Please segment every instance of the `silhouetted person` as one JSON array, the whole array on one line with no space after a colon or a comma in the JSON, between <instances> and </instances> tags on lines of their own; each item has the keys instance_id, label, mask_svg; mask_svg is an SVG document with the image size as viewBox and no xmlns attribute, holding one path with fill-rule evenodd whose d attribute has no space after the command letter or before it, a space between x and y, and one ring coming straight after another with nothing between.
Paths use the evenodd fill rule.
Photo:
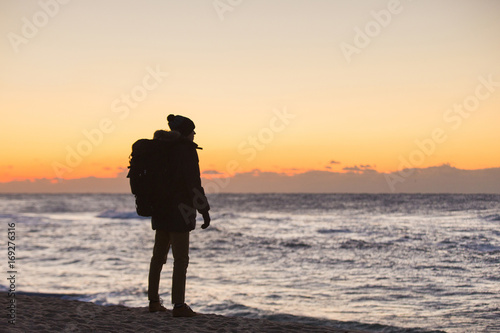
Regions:
<instances>
[{"instance_id":1,"label":"silhouetted person","mask_svg":"<svg viewBox=\"0 0 500 333\"><path fill-rule=\"evenodd\" d=\"M161 140L167 143L165 147L166 159L158 183L158 187L154 202L154 212L152 218L152 228L155 232L155 242L150 265L148 286L149 312L167 311L160 301L159 292L160 275L163 266L166 262L169 249L171 247L174 260L172 288L173 317L189 317L197 315L185 302L185 294L186 274L189 261L189 233L195 228L197 211L202 214L204 222L201 228L206 229L210 224L209 205L202 186L201 182L197 150L198 146L193 142L195 125L190 119L182 116L169 115L167 119L171 131L157 130L154 135L154 140Z\"/></svg>"}]
</instances>

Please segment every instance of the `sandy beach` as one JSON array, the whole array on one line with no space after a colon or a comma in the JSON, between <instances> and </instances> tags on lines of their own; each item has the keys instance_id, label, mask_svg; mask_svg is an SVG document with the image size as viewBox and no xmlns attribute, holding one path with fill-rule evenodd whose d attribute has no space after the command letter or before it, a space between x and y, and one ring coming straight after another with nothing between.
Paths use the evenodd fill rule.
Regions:
<instances>
[{"instance_id":1,"label":"sandy beach","mask_svg":"<svg viewBox=\"0 0 500 333\"><path fill-rule=\"evenodd\" d=\"M252 319L237 317L228 317L212 314L201 314L192 318L173 318L170 310L166 313L149 313L146 307L132 308L118 305L108 306L100 306L93 303L62 299L57 297L16 294L15 325L9 324L6 315L2 315L1 332L95 332L156 332L303 332L362 333L357 331L316 326L288 322L282 323L259 319ZM2 308L7 314L8 297L4 291L0 296L2 300Z\"/></svg>"}]
</instances>

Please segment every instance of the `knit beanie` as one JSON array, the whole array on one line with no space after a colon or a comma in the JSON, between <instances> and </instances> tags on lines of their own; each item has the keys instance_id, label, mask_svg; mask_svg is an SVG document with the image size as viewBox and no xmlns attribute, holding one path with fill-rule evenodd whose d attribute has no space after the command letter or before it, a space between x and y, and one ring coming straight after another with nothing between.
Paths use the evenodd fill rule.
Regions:
<instances>
[{"instance_id":1,"label":"knit beanie","mask_svg":"<svg viewBox=\"0 0 500 333\"><path fill-rule=\"evenodd\" d=\"M170 114L167 118L168 122L168 124L171 130L180 132L182 136L188 136L195 129L195 125L192 120L188 118L183 116Z\"/></svg>"}]
</instances>

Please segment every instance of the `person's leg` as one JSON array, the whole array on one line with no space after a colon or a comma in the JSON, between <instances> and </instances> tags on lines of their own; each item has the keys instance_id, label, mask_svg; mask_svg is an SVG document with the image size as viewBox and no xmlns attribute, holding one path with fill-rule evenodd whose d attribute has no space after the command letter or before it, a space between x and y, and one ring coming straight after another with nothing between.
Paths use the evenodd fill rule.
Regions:
<instances>
[{"instance_id":1,"label":"person's leg","mask_svg":"<svg viewBox=\"0 0 500 333\"><path fill-rule=\"evenodd\" d=\"M183 232L179 233L175 232L170 232L170 239L172 247L172 252L174 259L174 264L172 282L172 304L184 304L185 300L186 273L189 262L189 232Z\"/></svg>"},{"instance_id":2,"label":"person's leg","mask_svg":"<svg viewBox=\"0 0 500 333\"><path fill-rule=\"evenodd\" d=\"M151 259L150 266L148 282L148 299L152 302L159 302L159 289L160 277L163 265L166 263L168 251L170 246L169 232L162 230L156 230L155 238L155 242L153 250L153 254Z\"/></svg>"}]
</instances>

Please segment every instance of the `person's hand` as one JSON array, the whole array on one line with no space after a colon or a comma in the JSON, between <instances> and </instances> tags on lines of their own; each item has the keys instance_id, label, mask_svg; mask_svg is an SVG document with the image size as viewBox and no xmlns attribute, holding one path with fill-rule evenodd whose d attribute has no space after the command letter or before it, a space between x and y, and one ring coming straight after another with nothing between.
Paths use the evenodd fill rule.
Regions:
<instances>
[{"instance_id":1,"label":"person's hand","mask_svg":"<svg viewBox=\"0 0 500 333\"><path fill-rule=\"evenodd\" d=\"M203 229L205 229L209 227L210 226L210 222L211 220L210 216L208 212L204 213L203 214L203 218L204 222L202 226L200 227Z\"/></svg>"}]
</instances>

